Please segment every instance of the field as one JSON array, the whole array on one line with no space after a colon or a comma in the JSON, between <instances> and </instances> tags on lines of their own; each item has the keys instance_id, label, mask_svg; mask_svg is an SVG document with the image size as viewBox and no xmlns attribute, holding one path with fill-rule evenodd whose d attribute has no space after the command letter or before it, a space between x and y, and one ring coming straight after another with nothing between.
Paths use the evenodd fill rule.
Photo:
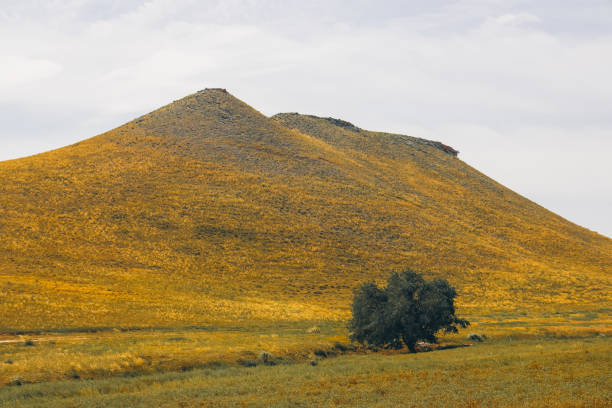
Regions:
<instances>
[{"instance_id":1,"label":"field","mask_svg":"<svg viewBox=\"0 0 612 408\"><path fill-rule=\"evenodd\" d=\"M274 366L239 367L230 365L212 366L180 372L170 372L87 380L74 380L0 388L0 406L7 407L143 407L267 406L290 407L300 406L413 407L566 407L604 408L612 405L612 389L610 385L612 344L609 338L600 336L584 338L495 339L469 347L414 354L396 353L348 354L322 359L314 366L307 362L282 362Z\"/></svg>"},{"instance_id":2,"label":"field","mask_svg":"<svg viewBox=\"0 0 612 408\"><path fill-rule=\"evenodd\" d=\"M611 405L612 391L609 384L612 349L612 328L609 309L597 312L579 312L532 316L493 315L479 318L470 317L474 325L460 334L442 337L440 344L446 346L470 346L410 354L406 350L373 352L350 344L345 327L321 321L316 332L309 334L309 325L265 327L159 329L124 331L34 333L0 337L0 406L72 407L117 406L394 406L453 406L476 407L494 406L603 407ZM469 332L485 333L488 339L481 343L466 339ZM264 363L259 356L262 351L271 353L273 365Z\"/></svg>"}]
</instances>

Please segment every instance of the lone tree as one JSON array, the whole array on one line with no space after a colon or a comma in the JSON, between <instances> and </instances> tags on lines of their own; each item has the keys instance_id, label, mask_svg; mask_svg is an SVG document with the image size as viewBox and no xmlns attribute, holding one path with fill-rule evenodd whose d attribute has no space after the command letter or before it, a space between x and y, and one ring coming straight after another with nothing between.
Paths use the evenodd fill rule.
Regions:
<instances>
[{"instance_id":1,"label":"lone tree","mask_svg":"<svg viewBox=\"0 0 612 408\"><path fill-rule=\"evenodd\" d=\"M437 342L436 333L441 331L457 333L457 327L467 327L470 322L455 316L454 299L457 295L455 289L444 279L426 280L419 274L407 269L400 273L392 273L385 288L380 288L373 282L363 284L355 293L352 308L352 318L349 324L352 340L377 346L386 347L401 348L404 343L411 352L415 352L415 346L418 341Z\"/></svg>"}]
</instances>

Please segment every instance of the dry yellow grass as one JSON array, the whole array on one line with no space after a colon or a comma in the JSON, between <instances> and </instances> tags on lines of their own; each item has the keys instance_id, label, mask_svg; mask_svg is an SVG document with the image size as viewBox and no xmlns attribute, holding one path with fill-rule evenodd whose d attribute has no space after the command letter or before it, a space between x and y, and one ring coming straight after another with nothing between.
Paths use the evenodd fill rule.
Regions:
<instances>
[{"instance_id":1,"label":"dry yellow grass","mask_svg":"<svg viewBox=\"0 0 612 408\"><path fill-rule=\"evenodd\" d=\"M321 360L317 366L306 364L281 364L274 366L205 368L186 372L157 373L129 378L125 377L24 385L20 387L0 387L0 404L4 407L88 407L260 407L399 407L485 407L600 408L609 407L612 400L612 388L609 383L612 345L607 337L580 339L525 339L509 342L503 340L480 343L472 347L415 354L398 353L352 354Z\"/></svg>"},{"instance_id":2,"label":"dry yellow grass","mask_svg":"<svg viewBox=\"0 0 612 408\"><path fill-rule=\"evenodd\" d=\"M199 325L249 325L283 321L346 320L353 287L368 279L385 280L390 270L409 266L430 276L444 276L459 289L459 314L481 315L492 312L608 311L611 307L612 240L575 225L507 189L430 143L414 138L360 130L320 118L287 114L268 118L221 90L208 90L187 97L100 136L58 150L0 164L0 331L95 327L177 327Z\"/></svg>"},{"instance_id":3,"label":"dry yellow grass","mask_svg":"<svg viewBox=\"0 0 612 408\"><path fill-rule=\"evenodd\" d=\"M282 327L253 330L246 329L220 330L187 329L179 330L111 331L92 333L70 333L16 336L0 336L0 386L14 384L16 378L25 383L35 383L71 379L89 379L172 371L183 371L195 368L227 366L238 366L263 364L258 355L264 351L271 354L279 363L305 361L312 357L315 350L331 350L336 342L349 342L344 329L327 327L319 333L308 334L306 327L292 328Z\"/></svg>"},{"instance_id":4,"label":"dry yellow grass","mask_svg":"<svg viewBox=\"0 0 612 408\"><path fill-rule=\"evenodd\" d=\"M310 325L294 324L277 327L248 327L228 329L156 329L127 331L113 330L90 333L53 333L0 336L0 386L14 384L16 378L25 383L36 383L70 379L90 379L186 370L194 368L244 366L248 363L262 365L259 355L263 350L278 358L278 364L309 361L316 357L315 350L340 354L344 351L336 347L337 342L349 347L349 334L345 328L320 322L317 326L318 330L309 332ZM587 320L580 320L570 313L554 316L493 316L486 318L472 318L472 327L457 334L442 335L439 343L455 345L478 343L466 338L469 333L485 334L488 338L484 344L529 341L549 342L554 339L581 339L586 342L596 339L612 339L612 323L607 315L589 315ZM384 354L406 354L405 350L383 350ZM362 348L356 351L360 354L371 352Z\"/></svg>"}]
</instances>

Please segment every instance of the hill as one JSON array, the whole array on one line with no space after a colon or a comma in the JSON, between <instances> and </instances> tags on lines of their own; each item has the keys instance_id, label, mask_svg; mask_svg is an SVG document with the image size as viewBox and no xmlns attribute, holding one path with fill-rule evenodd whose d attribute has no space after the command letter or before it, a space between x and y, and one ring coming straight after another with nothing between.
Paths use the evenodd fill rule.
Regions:
<instances>
[{"instance_id":1,"label":"hill","mask_svg":"<svg viewBox=\"0 0 612 408\"><path fill-rule=\"evenodd\" d=\"M366 131L342 120L295 114L281 114L268 118L221 89L208 89L174 102L111 131L61 149L0 164L0 331L98 327L171 327L346 318L353 288L366 280L385 280L390 270L409 265L429 276L444 276L460 290L459 305L464 313L483 314L508 311L602 310L611 307L612 240L571 223L515 193L462 162L454 149L441 143L402 135Z\"/></svg>"}]
</instances>

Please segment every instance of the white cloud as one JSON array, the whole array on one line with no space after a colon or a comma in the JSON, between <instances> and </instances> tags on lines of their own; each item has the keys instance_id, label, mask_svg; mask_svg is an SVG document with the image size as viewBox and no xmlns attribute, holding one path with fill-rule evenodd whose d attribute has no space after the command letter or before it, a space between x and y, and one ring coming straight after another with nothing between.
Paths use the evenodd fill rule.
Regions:
<instances>
[{"instance_id":1,"label":"white cloud","mask_svg":"<svg viewBox=\"0 0 612 408\"><path fill-rule=\"evenodd\" d=\"M518 26L533 23L537 23L541 22L540 18L532 14L528 13L520 13L518 14L505 14L494 19L495 23L497 24L514 26Z\"/></svg>"},{"instance_id":2,"label":"white cloud","mask_svg":"<svg viewBox=\"0 0 612 408\"><path fill-rule=\"evenodd\" d=\"M50 78L58 74L62 69L61 65L55 62L45 59L34 58L12 55L4 55L0 67L0 101L5 98L9 98L12 93L17 91L26 85L34 83L41 80Z\"/></svg>"}]
</instances>

